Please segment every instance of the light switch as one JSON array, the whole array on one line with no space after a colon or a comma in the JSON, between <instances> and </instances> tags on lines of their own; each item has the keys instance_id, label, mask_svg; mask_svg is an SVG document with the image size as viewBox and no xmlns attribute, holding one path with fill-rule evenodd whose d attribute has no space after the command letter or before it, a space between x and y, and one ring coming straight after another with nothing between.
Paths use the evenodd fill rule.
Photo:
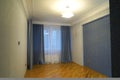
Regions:
<instances>
[{"instance_id":1,"label":"light switch","mask_svg":"<svg viewBox=\"0 0 120 80\"><path fill-rule=\"evenodd\" d=\"M18 45L20 45L20 41L18 41Z\"/></svg>"}]
</instances>

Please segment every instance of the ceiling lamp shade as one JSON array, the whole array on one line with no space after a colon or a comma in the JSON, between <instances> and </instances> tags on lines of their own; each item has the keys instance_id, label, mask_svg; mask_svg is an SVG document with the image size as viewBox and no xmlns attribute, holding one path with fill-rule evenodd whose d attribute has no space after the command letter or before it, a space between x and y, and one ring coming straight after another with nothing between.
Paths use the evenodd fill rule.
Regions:
<instances>
[{"instance_id":1,"label":"ceiling lamp shade","mask_svg":"<svg viewBox=\"0 0 120 80\"><path fill-rule=\"evenodd\" d=\"M74 16L74 15L71 10L69 6L70 5L66 5L64 9L63 8L62 17L65 18L70 18Z\"/></svg>"},{"instance_id":2,"label":"ceiling lamp shade","mask_svg":"<svg viewBox=\"0 0 120 80\"><path fill-rule=\"evenodd\" d=\"M71 12L63 12L62 15L63 18L70 18L74 16L75 15Z\"/></svg>"}]
</instances>

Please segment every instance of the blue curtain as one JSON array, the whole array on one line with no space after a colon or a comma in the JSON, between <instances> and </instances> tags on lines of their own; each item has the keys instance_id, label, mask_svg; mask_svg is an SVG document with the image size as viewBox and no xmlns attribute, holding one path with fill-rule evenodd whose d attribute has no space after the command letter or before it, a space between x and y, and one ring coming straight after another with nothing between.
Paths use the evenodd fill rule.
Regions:
<instances>
[{"instance_id":1,"label":"blue curtain","mask_svg":"<svg viewBox=\"0 0 120 80\"><path fill-rule=\"evenodd\" d=\"M44 26L41 24L33 24L33 64L44 64L45 60L44 59Z\"/></svg>"},{"instance_id":2,"label":"blue curtain","mask_svg":"<svg viewBox=\"0 0 120 80\"><path fill-rule=\"evenodd\" d=\"M32 36L33 32L32 20L28 20L27 34L27 67L28 69L32 69L33 61L33 34Z\"/></svg>"},{"instance_id":3,"label":"blue curtain","mask_svg":"<svg viewBox=\"0 0 120 80\"><path fill-rule=\"evenodd\" d=\"M61 54L61 62L71 62L72 61L71 50L71 41L70 28L69 26L61 26L61 44L62 42L61 47L61 51L62 49Z\"/></svg>"}]
</instances>

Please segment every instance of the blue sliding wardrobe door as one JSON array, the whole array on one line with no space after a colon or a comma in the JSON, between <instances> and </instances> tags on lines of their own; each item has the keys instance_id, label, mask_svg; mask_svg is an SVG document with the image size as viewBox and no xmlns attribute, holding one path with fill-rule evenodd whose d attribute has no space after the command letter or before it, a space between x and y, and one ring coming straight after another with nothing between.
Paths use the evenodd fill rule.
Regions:
<instances>
[{"instance_id":1,"label":"blue sliding wardrobe door","mask_svg":"<svg viewBox=\"0 0 120 80\"><path fill-rule=\"evenodd\" d=\"M91 22L84 25L83 26L83 34L84 50L84 65L105 75L109 76L113 75L111 73L111 52L110 37L110 23L109 16L104 16L106 17L103 17Z\"/></svg>"}]
</instances>

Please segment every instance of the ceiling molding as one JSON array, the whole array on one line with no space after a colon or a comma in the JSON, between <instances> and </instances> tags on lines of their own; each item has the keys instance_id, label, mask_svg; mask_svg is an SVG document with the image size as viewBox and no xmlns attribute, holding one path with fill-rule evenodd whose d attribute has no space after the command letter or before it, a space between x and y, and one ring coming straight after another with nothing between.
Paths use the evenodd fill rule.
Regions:
<instances>
[{"instance_id":1,"label":"ceiling molding","mask_svg":"<svg viewBox=\"0 0 120 80\"><path fill-rule=\"evenodd\" d=\"M23 10L25 14L28 19L30 18L32 14L31 15L32 11L31 8L32 10L31 6L32 8L32 0L17 0Z\"/></svg>"},{"instance_id":2,"label":"ceiling molding","mask_svg":"<svg viewBox=\"0 0 120 80\"><path fill-rule=\"evenodd\" d=\"M90 11L89 10L86 14L82 15L81 15L80 19L79 19L71 24L72 25L80 24L84 24L96 19L104 16L109 14L109 6L108 2L104 3L102 5L95 8Z\"/></svg>"},{"instance_id":3,"label":"ceiling molding","mask_svg":"<svg viewBox=\"0 0 120 80\"><path fill-rule=\"evenodd\" d=\"M32 7L33 3L33 0L26 0L27 9L29 16L30 20L32 17L33 5Z\"/></svg>"},{"instance_id":4,"label":"ceiling molding","mask_svg":"<svg viewBox=\"0 0 120 80\"><path fill-rule=\"evenodd\" d=\"M32 24L40 24L53 25L62 25L71 26L71 24L61 23L48 22L35 21L32 21Z\"/></svg>"},{"instance_id":5,"label":"ceiling molding","mask_svg":"<svg viewBox=\"0 0 120 80\"><path fill-rule=\"evenodd\" d=\"M18 2L18 3L24 12L26 17L27 18L28 18L28 14L27 7L25 7L25 3L26 5L25 1L27 0L17 0Z\"/></svg>"}]
</instances>

